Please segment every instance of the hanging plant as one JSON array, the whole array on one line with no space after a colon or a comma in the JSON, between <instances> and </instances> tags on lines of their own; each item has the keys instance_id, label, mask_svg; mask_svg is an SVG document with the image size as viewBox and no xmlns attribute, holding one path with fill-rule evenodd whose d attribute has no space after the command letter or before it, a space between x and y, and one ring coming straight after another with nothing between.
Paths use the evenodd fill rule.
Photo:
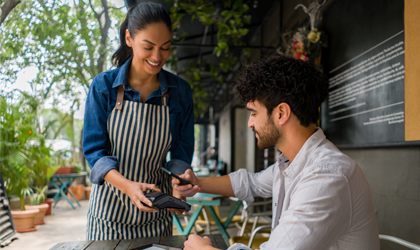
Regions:
<instances>
[{"instance_id":1,"label":"hanging plant","mask_svg":"<svg viewBox=\"0 0 420 250\"><path fill-rule=\"evenodd\" d=\"M205 26L215 25L217 28L217 43L212 53L221 59L218 64L211 64L206 68L206 61L201 61L191 62L188 68L176 69L177 58L175 48L172 54L168 61L173 69L190 83L193 90L193 96L195 108L195 116L198 117L205 112L209 105L206 101L207 94L202 87L202 81L203 77L209 77L218 82L223 82L222 73L230 72L238 62L238 58L230 55L229 50L229 44L240 46L245 44L241 39L247 35L249 30L243 26L250 23L249 6L242 0L214 1L194 0L169 0L165 2L171 6L170 12L174 37L175 41L182 41L189 34L183 31L182 36L178 35L182 32L181 20L185 19L185 14L189 14L192 23L195 19L200 22ZM242 53L250 54L249 51L242 50Z\"/></svg>"}]
</instances>

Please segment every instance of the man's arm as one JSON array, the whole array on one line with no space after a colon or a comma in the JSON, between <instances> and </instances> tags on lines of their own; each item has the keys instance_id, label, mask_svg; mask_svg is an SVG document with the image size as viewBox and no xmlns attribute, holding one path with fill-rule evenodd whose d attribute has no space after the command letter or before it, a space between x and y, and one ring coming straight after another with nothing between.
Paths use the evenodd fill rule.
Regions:
<instances>
[{"instance_id":1,"label":"man's arm","mask_svg":"<svg viewBox=\"0 0 420 250\"><path fill-rule=\"evenodd\" d=\"M226 176L216 177L198 178L198 185L203 193L216 194L217 194L230 197L234 197L235 195L232 186L230 178L228 175L224 175Z\"/></svg>"},{"instance_id":2,"label":"man's arm","mask_svg":"<svg viewBox=\"0 0 420 250\"><path fill-rule=\"evenodd\" d=\"M253 201L255 196L264 197L272 197L272 186L274 178L277 173L276 171L277 164L274 164L267 169L258 173L249 173L244 168L225 176L217 177L197 178L192 170L188 170L182 175L180 177L194 184L196 186L186 185L179 185L180 181L175 178L172 182L174 187L182 196L187 197L193 196L198 192L223 195L225 196L236 197L243 200Z\"/></svg>"}]
</instances>

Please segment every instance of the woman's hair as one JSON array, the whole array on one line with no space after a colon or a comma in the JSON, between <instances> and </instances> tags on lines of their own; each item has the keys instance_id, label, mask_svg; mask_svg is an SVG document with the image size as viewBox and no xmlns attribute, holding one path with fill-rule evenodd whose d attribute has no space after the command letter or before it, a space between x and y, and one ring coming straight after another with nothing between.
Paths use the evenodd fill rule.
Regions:
<instances>
[{"instance_id":1,"label":"woman's hair","mask_svg":"<svg viewBox=\"0 0 420 250\"><path fill-rule=\"evenodd\" d=\"M145 29L148 25L156 23L164 23L168 28L171 32L172 23L168 12L159 4L148 2L143 2L132 7L128 10L127 15L124 21L120 26L120 46L117 51L113 54L112 59L112 63L118 67L121 67L127 60L133 56L133 52L132 48L127 45L125 36L127 28L128 29L132 38L135 36L138 31Z\"/></svg>"},{"instance_id":2,"label":"woman's hair","mask_svg":"<svg viewBox=\"0 0 420 250\"><path fill-rule=\"evenodd\" d=\"M237 83L235 87L235 91L238 97L245 103L252 102L256 100L262 104L267 108L268 115L271 115L274 108L283 102L287 103L302 125L306 127L318 120L319 116L318 108L328 95L328 80L325 75L318 70L315 66L309 63L289 57L278 55L272 55L272 56L262 59L243 68L237 76Z\"/></svg>"}]
</instances>

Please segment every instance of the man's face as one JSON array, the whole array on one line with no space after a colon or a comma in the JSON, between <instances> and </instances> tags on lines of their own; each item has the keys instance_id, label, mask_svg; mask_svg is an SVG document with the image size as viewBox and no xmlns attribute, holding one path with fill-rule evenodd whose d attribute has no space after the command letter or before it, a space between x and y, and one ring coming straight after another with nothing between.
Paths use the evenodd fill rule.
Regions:
<instances>
[{"instance_id":1,"label":"man's face","mask_svg":"<svg viewBox=\"0 0 420 250\"><path fill-rule=\"evenodd\" d=\"M275 125L272 117L268 115L266 107L257 101L247 103L247 108L251 113L248 123L248 127L252 128L253 132L256 133L256 137L258 141L257 145L260 149L264 149L276 146L276 143L282 138L282 134L279 130Z\"/></svg>"}]
</instances>

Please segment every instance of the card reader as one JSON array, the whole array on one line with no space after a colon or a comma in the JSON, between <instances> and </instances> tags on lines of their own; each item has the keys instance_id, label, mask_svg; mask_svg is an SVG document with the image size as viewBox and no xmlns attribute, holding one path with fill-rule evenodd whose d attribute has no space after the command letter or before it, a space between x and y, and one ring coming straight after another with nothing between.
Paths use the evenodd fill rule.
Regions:
<instances>
[{"instance_id":1,"label":"card reader","mask_svg":"<svg viewBox=\"0 0 420 250\"><path fill-rule=\"evenodd\" d=\"M182 209L186 211L190 211L191 207L191 205L190 204L171 195L155 191L151 192L144 195L153 203L153 207L158 209L169 208Z\"/></svg>"}]
</instances>

